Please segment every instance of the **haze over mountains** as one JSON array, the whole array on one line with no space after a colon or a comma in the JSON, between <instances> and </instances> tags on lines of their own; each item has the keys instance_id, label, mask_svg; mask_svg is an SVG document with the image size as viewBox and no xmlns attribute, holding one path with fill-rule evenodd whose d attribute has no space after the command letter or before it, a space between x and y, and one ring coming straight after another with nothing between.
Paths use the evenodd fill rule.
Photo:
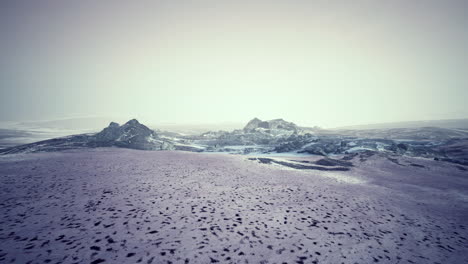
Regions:
<instances>
[{"instance_id":1,"label":"haze over mountains","mask_svg":"<svg viewBox=\"0 0 468 264\"><path fill-rule=\"evenodd\" d=\"M0 129L6 129L29 130L45 130L84 131L98 131L108 124L112 121L119 123L124 123L132 118L105 116L83 116L81 117L72 117L40 120L4 121L0 122ZM436 127L447 128L453 128L468 129L468 118L462 119L452 119L415 121L393 122L389 122L369 124L359 124L347 126L331 127L321 127L325 129L363 129L396 128ZM176 132L188 132L192 131L192 134L201 133L211 130L229 130L240 129L244 127L247 122L232 122L228 120L221 122L171 123L149 121L145 119L136 118L151 128ZM310 123L313 123L312 119Z\"/></svg>"},{"instance_id":2,"label":"haze over mountains","mask_svg":"<svg viewBox=\"0 0 468 264\"><path fill-rule=\"evenodd\" d=\"M445 119L443 120L435 120L413 121L395 122L357 125L337 127L333 129L379 129L400 128L408 128L431 127L449 128L456 129L468 129L468 119Z\"/></svg>"},{"instance_id":3,"label":"haze over mountains","mask_svg":"<svg viewBox=\"0 0 468 264\"><path fill-rule=\"evenodd\" d=\"M230 131L211 131L200 134L188 135L165 131L153 130L133 119L122 125L112 122L100 132L61 137L29 144L11 147L0 150L2 154L61 151L61 150L81 148L114 147L148 150L179 150L199 152L221 152L237 154L264 154L281 153L291 155L304 155L308 154L326 156L343 154L352 157L362 152L391 156L404 156L422 157L451 162L460 165L468 165L468 130L433 127L355 130L327 130L316 127L312 128L298 126L294 123L282 119L262 120L255 118L247 123L243 128Z\"/></svg>"}]
</instances>

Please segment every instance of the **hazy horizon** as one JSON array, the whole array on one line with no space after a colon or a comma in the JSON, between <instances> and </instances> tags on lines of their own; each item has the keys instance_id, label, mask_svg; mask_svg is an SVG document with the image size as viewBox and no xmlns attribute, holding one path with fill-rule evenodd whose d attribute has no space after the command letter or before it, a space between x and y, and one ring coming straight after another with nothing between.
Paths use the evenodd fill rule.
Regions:
<instances>
[{"instance_id":1,"label":"hazy horizon","mask_svg":"<svg viewBox=\"0 0 468 264\"><path fill-rule=\"evenodd\" d=\"M186 133L201 133L209 131L230 131L244 128L247 123L254 118L258 118L264 121L272 120L259 117L253 117L249 119L238 122L228 120L219 122L159 122L135 117L85 116L72 116L68 117L51 119L4 121L0 121L0 129L38 130L39 131L43 130L52 132L55 128L59 131L79 132L83 133L99 131L113 122L117 122L121 125L134 118L152 129L175 132ZM355 124L344 126L328 127L318 126L323 129L374 129L432 127L468 129L468 118L462 118L460 119L419 120L414 120L390 122ZM294 120L287 120L285 121L292 122L301 127L307 127L311 128L317 126L313 124L305 124L299 123ZM283 119L280 116L273 119Z\"/></svg>"},{"instance_id":2,"label":"hazy horizon","mask_svg":"<svg viewBox=\"0 0 468 264\"><path fill-rule=\"evenodd\" d=\"M244 123L255 117L266 120L280 118L305 126L335 127L393 122L468 118L465 100L468 96L468 1L355 1L351 2L327 1L205 1L196 3L189 1L19 1L0 2L0 54L3 58L0 64L0 121L49 120L78 116L104 116L139 119L146 123L204 124L209 123Z\"/></svg>"}]
</instances>

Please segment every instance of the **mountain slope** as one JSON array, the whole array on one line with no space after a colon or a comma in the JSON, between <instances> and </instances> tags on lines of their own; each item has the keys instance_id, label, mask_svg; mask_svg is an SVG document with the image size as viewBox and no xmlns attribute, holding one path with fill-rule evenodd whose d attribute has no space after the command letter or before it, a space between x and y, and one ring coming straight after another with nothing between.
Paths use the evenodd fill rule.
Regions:
<instances>
[{"instance_id":1,"label":"mountain slope","mask_svg":"<svg viewBox=\"0 0 468 264\"><path fill-rule=\"evenodd\" d=\"M298 130L298 126L291 122L288 122L282 119L276 119L265 121L263 121L257 118L253 118L255 119L250 120L247 124L243 129L244 133L255 132L261 130L271 130L269 131L277 130L296 131Z\"/></svg>"},{"instance_id":2,"label":"mountain slope","mask_svg":"<svg viewBox=\"0 0 468 264\"><path fill-rule=\"evenodd\" d=\"M0 150L0 154L28 153L33 152L47 152L64 150L68 149L106 147L118 147L145 150L156 150L175 149L174 145L168 140L159 138L155 132L139 122L135 118L121 126L117 123L111 122L109 126L105 128L100 132L95 134L83 134L51 139L24 145L17 146Z\"/></svg>"}]
</instances>

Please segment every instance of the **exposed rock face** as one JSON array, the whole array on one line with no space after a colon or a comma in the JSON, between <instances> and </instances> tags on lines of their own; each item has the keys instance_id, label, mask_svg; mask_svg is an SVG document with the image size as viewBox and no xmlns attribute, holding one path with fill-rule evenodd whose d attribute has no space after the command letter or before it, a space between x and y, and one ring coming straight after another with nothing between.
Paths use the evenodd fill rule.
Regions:
<instances>
[{"instance_id":1,"label":"exposed rock face","mask_svg":"<svg viewBox=\"0 0 468 264\"><path fill-rule=\"evenodd\" d=\"M463 165L468 165L468 139L452 139L443 141L421 140L407 140L401 141L397 140L383 139L342 137L336 136L316 136L307 134L299 136L293 135L280 141L274 146L273 151L278 152L295 152L326 156L337 154L373 153L379 153L383 155L398 156L403 156L430 158L446 161Z\"/></svg>"},{"instance_id":2,"label":"exposed rock face","mask_svg":"<svg viewBox=\"0 0 468 264\"><path fill-rule=\"evenodd\" d=\"M95 135L97 141L105 142L108 141L114 141L130 143L137 142L144 142L149 140L147 139L157 137L153 130L140 123L135 119L133 119L121 126L115 122L111 122L110 125Z\"/></svg>"},{"instance_id":3,"label":"exposed rock face","mask_svg":"<svg viewBox=\"0 0 468 264\"><path fill-rule=\"evenodd\" d=\"M286 121L282 119L276 119L268 121L269 129L279 129L293 131L297 131L298 129L297 125L291 122Z\"/></svg>"},{"instance_id":4,"label":"exposed rock face","mask_svg":"<svg viewBox=\"0 0 468 264\"><path fill-rule=\"evenodd\" d=\"M358 153L378 153L389 156L406 156L430 158L468 166L468 131L457 129L453 130L436 128L404 129L374 130L366 131L328 131L324 130L307 132L306 128L299 127L282 119L276 119L264 121L254 117L242 130L210 132L194 137L185 137L174 134L157 133L146 126L133 119L122 125L112 122L100 132L95 134L84 134L52 139L4 149L0 149L0 154L59 151L69 149L105 147L117 147L148 150L178 150L200 152L225 152L243 154L252 153L289 152L328 156L336 154L352 156Z\"/></svg>"},{"instance_id":5,"label":"exposed rock face","mask_svg":"<svg viewBox=\"0 0 468 264\"><path fill-rule=\"evenodd\" d=\"M245 133L254 132L260 129L273 130L282 130L293 131L297 131L298 129L297 125L291 122L288 122L282 119L275 119L267 121L263 121L257 118L255 118L250 121L246 125L243 130Z\"/></svg>"},{"instance_id":6,"label":"exposed rock face","mask_svg":"<svg viewBox=\"0 0 468 264\"><path fill-rule=\"evenodd\" d=\"M120 131L120 126L118 123L112 122L111 122L109 126L105 128L100 132L97 134L96 135L96 140L99 141L108 141L115 140L119 137Z\"/></svg>"},{"instance_id":7,"label":"exposed rock face","mask_svg":"<svg viewBox=\"0 0 468 264\"><path fill-rule=\"evenodd\" d=\"M250 120L243 129L244 132L249 132L254 130L259 127L260 123L262 123L261 119L255 118L251 120Z\"/></svg>"},{"instance_id":8,"label":"exposed rock face","mask_svg":"<svg viewBox=\"0 0 468 264\"><path fill-rule=\"evenodd\" d=\"M101 132L93 135L91 134L75 135L66 137L47 140L2 150L0 153L6 154L34 152L46 152L80 148L113 147L117 147L146 150L171 150L176 148L170 140L159 138L155 132L139 122L135 119L133 119L121 126L115 122L111 122L108 127L104 128Z\"/></svg>"},{"instance_id":9,"label":"exposed rock face","mask_svg":"<svg viewBox=\"0 0 468 264\"><path fill-rule=\"evenodd\" d=\"M231 132L223 131L212 131L204 133L195 139L198 143L210 146L206 149L209 151L223 151L225 146L255 146L251 151L255 151L260 145L264 147L275 146L282 142L285 138L298 133L300 129L294 123L286 121L282 119L275 119L267 121L263 121L255 117L254 119L250 120L242 130L235 130Z\"/></svg>"},{"instance_id":10,"label":"exposed rock face","mask_svg":"<svg viewBox=\"0 0 468 264\"><path fill-rule=\"evenodd\" d=\"M288 152L301 149L301 148L307 144L309 144L318 141L317 137L309 133L306 133L302 135L298 135L294 134L286 138L285 138L278 140L278 144L275 146L274 151L279 152Z\"/></svg>"},{"instance_id":11,"label":"exposed rock face","mask_svg":"<svg viewBox=\"0 0 468 264\"><path fill-rule=\"evenodd\" d=\"M160 150L173 149L173 145L168 141L160 139L153 130L150 129L146 126L140 123L136 119L132 119L120 127L118 123L111 122L110 125L94 136L90 143L91 146L114 146L128 148L148 150Z\"/></svg>"}]
</instances>

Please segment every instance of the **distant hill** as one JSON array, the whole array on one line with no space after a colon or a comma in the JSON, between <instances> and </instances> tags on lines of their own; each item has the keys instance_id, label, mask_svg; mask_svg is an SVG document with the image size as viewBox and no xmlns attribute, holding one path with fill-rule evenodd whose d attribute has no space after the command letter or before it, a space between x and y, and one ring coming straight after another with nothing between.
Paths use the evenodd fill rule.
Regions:
<instances>
[{"instance_id":1,"label":"distant hill","mask_svg":"<svg viewBox=\"0 0 468 264\"><path fill-rule=\"evenodd\" d=\"M56 119L48 120L26 121L17 122L13 124L15 128L19 129L32 130L42 130L47 129L52 131L56 131L65 130L79 132L95 132L100 130L104 126L108 124L109 120L115 120L118 122L122 122L126 119L119 119L107 117L74 117L70 118Z\"/></svg>"},{"instance_id":2,"label":"distant hill","mask_svg":"<svg viewBox=\"0 0 468 264\"><path fill-rule=\"evenodd\" d=\"M364 129L380 129L403 128L412 128L431 127L435 127L453 129L468 129L468 118L464 119L455 119L437 120L415 121L396 122L359 125L348 126L333 128L334 129L355 129L359 130Z\"/></svg>"},{"instance_id":3,"label":"distant hill","mask_svg":"<svg viewBox=\"0 0 468 264\"><path fill-rule=\"evenodd\" d=\"M297 125L291 122L286 121L280 118L266 121L263 121L257 118L253 118L255 119L250 120L243 129L244 132L254 132L260 129L267 130L280 130L297 131L298 129Z\"/></svg>"},{"instance_id":4,"label":"distant hill","mask_svg":"<svg viewBox=\"0 0 468 264\"><path fill-rule=\"evenodd\" d=\"M240 154L259 153L302 153L325 156L334 155L346 155L350 160L360 153L368 153L362 155L373 155L378 153L391 159L395 156L405 156L420 157L445 161L464 166L468 166L468 130L436 127L399 128L379 129L304 130L293 123L280 119L264 121L254 118L246 124L244 128L231 131L212 131L198 135L186 136L174 133L155 131L133 119L122 125L112 122L98 133L88 133L54 138L24 145L12 146L12 138L27 138L32 136L23 131L15 131L6 129L0 130L0 140L9 140L6 145L11 146L0 150L0 155L26 153L64 151L62 150L107 147L115 147L146 150L176 150L202 152L224 152ZM463 166L460 170L467 170Z\"/></svg>"},{"instance_id":5,"label":"distant hill","mask_svg":"<svg viewBox=\"0 0 468 264\"><path fill-rule=\"evenodd\" d=\"M99 132L103 127L108 125L110 120L113 120L119 123L123 123L130 118L116 117L98 116L100 117L74 117L58 119L30 121L6 121L0 122L0 129L18 130L31 132L31 131L51 134L56 133L55 137L73 134L88 133ZM212 123L176 123L158 122L154 123L150 122L145 122L149 128L156 129L160 131L167 131L185 134L199 134L211 130L231 130L243 128L244 123L236 122L223 121L224 122Z\"/></svg>"}]
</instances>

